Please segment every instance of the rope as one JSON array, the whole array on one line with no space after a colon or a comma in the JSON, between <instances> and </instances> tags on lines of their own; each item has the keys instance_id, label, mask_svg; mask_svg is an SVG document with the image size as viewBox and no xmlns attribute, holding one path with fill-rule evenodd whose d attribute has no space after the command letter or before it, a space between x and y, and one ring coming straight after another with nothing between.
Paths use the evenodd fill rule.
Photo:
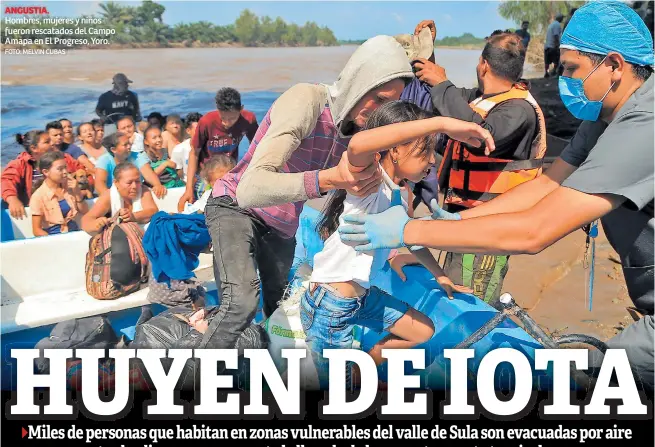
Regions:
<instances>
[{"instance_id":1,"label":"rope","mask_svg":"<svg viewBox=\"0 0 655 447\"><path fill-rule=\"evenodd\" d=\"M591 257L589 263L585 263L585 267L589 267L589 280L587 289L588 305L588 310L592 312L593 302L593 295L595 272L595 262L596 242L596 238L598 235L598 221L594 221L588 226L586 247L587 251L591 245ZM585 252L585 262L587 255Z\"/></svg>"}]
</instances>

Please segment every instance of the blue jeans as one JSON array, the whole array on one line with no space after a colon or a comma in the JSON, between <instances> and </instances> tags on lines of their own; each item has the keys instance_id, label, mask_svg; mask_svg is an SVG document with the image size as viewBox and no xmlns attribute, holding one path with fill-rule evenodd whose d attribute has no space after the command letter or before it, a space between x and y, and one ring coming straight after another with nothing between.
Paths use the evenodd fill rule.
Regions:
<instances>
[{"instance_id":1,"label":"blue jeans","mask_svg":"<svg viewBox=\"0 0 655 447\"><path fill-rule=\"evenodd\" d=\"M399 320L409 309L408 304L388 294L376 287L371 287L363 296L355 298L347 298L340 295L334 288L324 284L319 284L313 291L307 290L301 301L301 307L300 316L307 343L311 349L321 388L325 389L329 387L328 374L328 361L322 355L323 349L351 349L353 345L353 331L355 325L364 326L379 333L385 332ZM350 384L352 364L346 367L346 385Z\"/></svg>"}]
</instances>

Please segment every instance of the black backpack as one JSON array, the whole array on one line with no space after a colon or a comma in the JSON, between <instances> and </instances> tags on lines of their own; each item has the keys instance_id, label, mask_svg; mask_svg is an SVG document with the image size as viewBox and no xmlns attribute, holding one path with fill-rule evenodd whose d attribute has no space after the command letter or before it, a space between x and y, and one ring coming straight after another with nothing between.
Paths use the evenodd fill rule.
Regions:
<instances>
[{"instance_id":1,"label":"black backpack","mask_svg":"<svg viewBox=\"0 0 655 447\"><path fill-rule=\"evenodd\" d=\"M89 317L64 321L57 324L52 330L50 336L42 339L35 345L35 349L56 349L73 348L104 349L116 347L119 342L118 337L105 316L92 316ZM49 369L49 361L43 358L37 358L35 362L37 369L40 373L48 373Z\"/></svg>"}]
</instances>

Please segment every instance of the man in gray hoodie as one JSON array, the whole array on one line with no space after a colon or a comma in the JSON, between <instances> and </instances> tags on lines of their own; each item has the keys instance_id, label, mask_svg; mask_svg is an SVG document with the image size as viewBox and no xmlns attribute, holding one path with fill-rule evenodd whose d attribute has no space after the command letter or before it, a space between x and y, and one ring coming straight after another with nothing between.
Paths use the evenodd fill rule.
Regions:
<instances>
[{"instance_id":1,"label":"man in gray hoodie","mask_svg":"<svg viewBox=\"0 0 655 447\"><path fill-rule=\"evenodd\" d=\"M261 281L265 315L270 316L282 297L295 252L295 235L303 205L307 199L317 198L334 189L345 189L354 194L367 195L379 186L381 177L379 166L357 167L349 163L346 151L350 137L363 128L369 115L387 101L398 100L405 86L414 76L405 52L400 44L391 36L377 36L365 42L353 54L334 84L297 84L281 95L267 112L246 154L234 169L215 184L205 211L206 220L213 244L215 280L220 284L220 306L205 336L221 342L216 348L232 348L242 331L250 324L258 309Z\"/></svg>"}]
</instances>

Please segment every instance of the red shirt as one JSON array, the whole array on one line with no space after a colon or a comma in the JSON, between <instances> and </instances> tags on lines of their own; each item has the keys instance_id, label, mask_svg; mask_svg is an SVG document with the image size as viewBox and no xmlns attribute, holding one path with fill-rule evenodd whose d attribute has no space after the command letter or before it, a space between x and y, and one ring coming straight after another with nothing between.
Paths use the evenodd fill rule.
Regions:
<instances>
[{"instance_id":1,"label":"red shirt","mask_svg":"<svg viewBox=\"0 0 655 447\"><path fill-rule=\"evenodd\" d=\"M191 144L193 148L200 148L199 164L201 164L213 154L220 153L227 153L236 161L238 157L238 146L245 135L250 142L252 142L258 127L257 119L253 113L246 110L242 110L240 116L236 122L231 128L227 129L222 125L221 120L220 112L216 110L205 114L199 121L196 132L192 140Z\"/></svg>"},{"instance_id":2,"label":"red shirt","mask_svg":"<svg viewBox=\"0 0 655 447\"><path fill-rule=\"evenodd\" d=\"M2 198L5 202L10 196L17 196L24 206L28 206L33 190L34 171L36 170L36 162L32 156L26 152L21 152L16 159L9 162L2 173L1 180ZM64 152L68 172L73 173L81 169L85 169L83 165L68 154Z\"/></svg>"}]
</instances>

